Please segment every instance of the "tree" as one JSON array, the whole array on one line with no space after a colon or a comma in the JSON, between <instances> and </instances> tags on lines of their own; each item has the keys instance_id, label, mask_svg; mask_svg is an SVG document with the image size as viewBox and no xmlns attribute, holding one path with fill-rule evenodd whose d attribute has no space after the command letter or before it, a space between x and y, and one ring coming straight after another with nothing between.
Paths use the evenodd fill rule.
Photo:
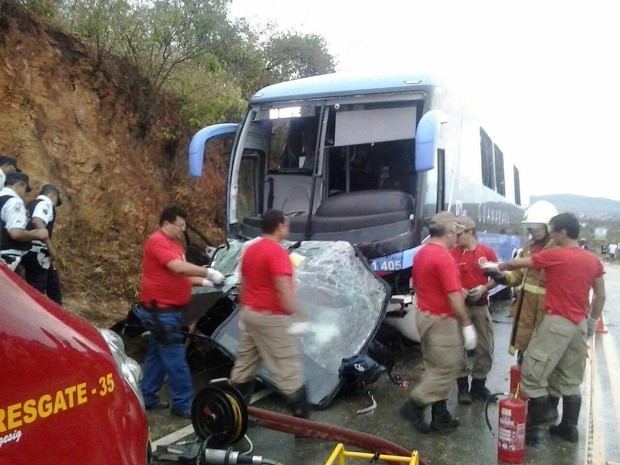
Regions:
<instances>
[{"instance_id":1,"label":"tree","mask_svg":"<svg viewBox=\"0 0 620 465\"><path fill-rule=\"evenodd\" d=\"M266 60L266 69L276 82L284 81L334 72L335 66L333 56L328 52L326 43L323 37L313 34L302 35L289 32L271 35L263 47Z\"/></svg>"}]
</instances>

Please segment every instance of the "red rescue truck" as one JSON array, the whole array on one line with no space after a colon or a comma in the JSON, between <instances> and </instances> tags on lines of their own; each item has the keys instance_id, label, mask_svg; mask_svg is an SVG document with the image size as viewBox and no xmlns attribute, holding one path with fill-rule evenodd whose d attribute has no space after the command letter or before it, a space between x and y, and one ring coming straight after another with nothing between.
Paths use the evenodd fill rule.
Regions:
<instances>
[{"instance_id":1,"label":"red rescue truck","mask_svg":"<svg viewBox=\"0 0 620 465\"><path fill-rule=\"evenodd\" d=\"M0 465L41 465L45 464L100 465L137 465L150 463L150 449L147 419L138 384L141 374L140 366L125 354L123 343L119 336L108 330L100 330L81 318L71 314L31 288L4 265L0 263Z\"/></svg>"}]
</instances>

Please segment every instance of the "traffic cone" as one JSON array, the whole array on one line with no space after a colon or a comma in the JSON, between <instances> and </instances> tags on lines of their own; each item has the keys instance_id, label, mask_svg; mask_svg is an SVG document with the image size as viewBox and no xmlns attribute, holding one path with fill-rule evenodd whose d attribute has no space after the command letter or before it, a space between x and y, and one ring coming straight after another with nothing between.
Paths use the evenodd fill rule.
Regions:
<instances>
[{"instance_id":1,"label":"traffic cone","mask_svg":"<svg viewBox=\"0 0 620 465\"><path fill-rule=\"evenodd\" d=\"M604 325L603 321L603 317L602 314L598 320L596 332L599 333L606 333L608 332Z\"/></svg>"}]
</instances>

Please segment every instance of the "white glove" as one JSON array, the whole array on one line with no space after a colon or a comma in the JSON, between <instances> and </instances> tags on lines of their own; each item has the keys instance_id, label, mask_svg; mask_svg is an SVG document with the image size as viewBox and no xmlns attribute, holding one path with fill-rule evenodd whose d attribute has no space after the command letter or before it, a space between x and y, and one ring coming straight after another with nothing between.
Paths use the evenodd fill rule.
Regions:
<instances>
[{"instance_id":1,"label":"white glove","mask_svg":"<svg viewBox=\"0 0 620 465\"><path fill-rule=\"evenodd\" d=\"M462 332L464 341L464 348L467 350L472 350L476 348L477 342L477 337L475 329L473 325L466 326L462 328Z\"/></svg>"},{"instance_id":2,"label":"white glove","mask_svg":"<svg viewBox=\"0 0 620 465\"><path fill-rule=\"evenodd\" d=\"M215 285L212 281L206 278L204 278L202 282L202 286L205 287L213 288Z\"/></svg>"},{"instance_id":3,"label":"white glove","mask_svg":"<svg viewBox=\"0 0 620 465\"><path fill-rule=\"evenodd\" d=\"M311 323L309 321L306 321L302 322L295 322L290 325L288 329L288 332L293 335L299 335L304 334L310 331L311 327Z\"/></svg>"},{"instance_id":4,"label":"white glove","mask_svg":"<svg viewBox=\"0 0 620 465\"><path fill-rule=\"evenodd\" d=\"M598 324L598 319L595 319L591 317L589 317L587 321L587 338L589 339L593 337L596 331Z\"/></svg>"},{"instance_id":5,"label":"white glove","mask_svg":"<svg viewBox=\"0 0 620 465\"><path fill-rule=\"evenodd\" d=\"M484 257L480 257L479 261L478 259L478 264L484 273L500 273L500 271L498 267L498 263L489 261Z\"/></svg>"},{"instance_id":6,"label":"white glove","mask_svg":"<svg viewBox=\"0 0 620 465\"><path fill-rule=\"evenodd\" d=\"M482 285L478 285L468 291L467 296L469 301L475 302L479 300L485 292L487 292L486 286Z\"/></svg>"},{"instance_id":7,"label":"white glove","mask_svg":"<svg viewBox=\"0 0 620 465\"><path fill-rule=\"evenodd\" d=\"M224 275L215 269L209 268L207 270L207 279L208 279L213 282L213 284L217 285L221 284L224 280Z\"/></svg>"}]
</instances>

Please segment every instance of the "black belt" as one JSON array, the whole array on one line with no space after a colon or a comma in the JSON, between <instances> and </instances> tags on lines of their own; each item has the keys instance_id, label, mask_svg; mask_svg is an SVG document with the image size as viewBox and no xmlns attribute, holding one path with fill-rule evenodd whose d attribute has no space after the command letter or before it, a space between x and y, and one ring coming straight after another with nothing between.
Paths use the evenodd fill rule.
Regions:
<instances>
[{"instance_id":1,"label":"black belt","mask_svg":"<svg viewBox=\"0 0 620 465\"><path fill-rule=\"evenodd\" d=\"M184 307L170 306L163 307L159 306L154 302L149 306L142 302L139 302L136 304L148 312L153 313L167 313L182 312L184 309Z\"/></svg>"}]
</instances>

